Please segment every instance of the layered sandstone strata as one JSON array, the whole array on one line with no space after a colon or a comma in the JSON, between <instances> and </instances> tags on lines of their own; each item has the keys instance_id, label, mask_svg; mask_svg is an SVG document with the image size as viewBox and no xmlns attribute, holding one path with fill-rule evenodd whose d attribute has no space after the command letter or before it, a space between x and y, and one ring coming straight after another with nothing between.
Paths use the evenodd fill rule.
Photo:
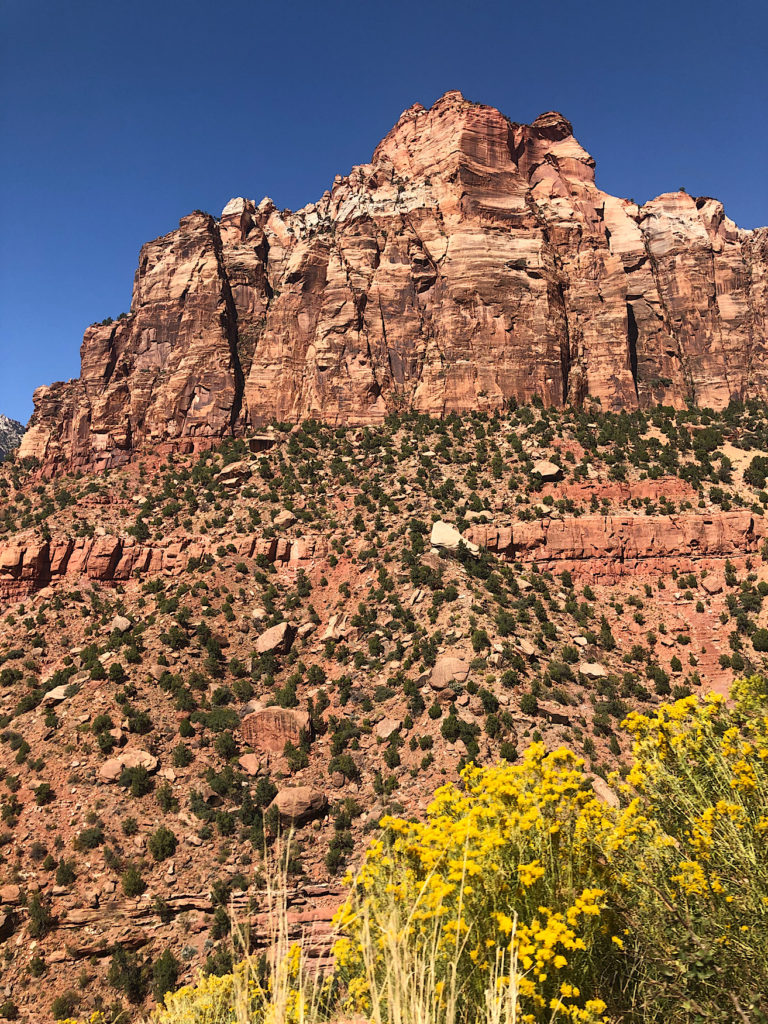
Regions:
<instances>
[{"instance_id":1,"label":"layered sandstone strata","mask_svg":"<svg viewBox=\"0 0 768 1024\"><path fill-rule=\"evenodd\" d=\"M84 336L80 379L37 389L34 414L20 450L53 470L116 465L141 447L194 449L274 420L298 421L310 415L337 424L375 424L392 410L411 408L434 415L498 407L510 399L540 398L553 406L598 397L604 409L628 409L658 403L723 407L733 399L768 395L768 229L740 231L715 200L671 192L642 205L606 194L595 184L594 161L575 139L567 119L551 111L525 126L451 91L428 110L417 104L405 112L366 164L355 167L316 202L295 213L277 210L271 201L231 200L218 220L199 211L183 219L178 230L143 246L129 316L114 323L91 326Z\"/></svg>"},{"instance_id":2,"label":"layered sandstone strata","mask_svg":"<svg viewBox=\"0 0 768 1024\"><path fill-rule=\"evenodd\" d=\"M511 561L520 561L553 571L574 570L604 581L613 580L638 569L658 573L695 568L697 563L733 561L741 565L746 557L761 552L768 536L768 521L749 512L735 510L708 514L650 515L589 515L518 522L508 525L478 524L467 529L465 540ZM107 583L127 581L137 576L165 574L175 576L185 572L191 560L212 556L219 542L203 536L176 538L141 544L130 538L108 535L92 538L54 538L48 541L31 534L0 543L0 607L4 601L18 599L66 577L88 579ZM298 566L328 558L329 546L325 537L271 538L249 535L237 538L236 554L243 559L261 555L274 564ZM284 624L269 631L280 630L279 644L289 628ZM263 650L276 648L262 643Z\"/></svg>"}]
</instances>

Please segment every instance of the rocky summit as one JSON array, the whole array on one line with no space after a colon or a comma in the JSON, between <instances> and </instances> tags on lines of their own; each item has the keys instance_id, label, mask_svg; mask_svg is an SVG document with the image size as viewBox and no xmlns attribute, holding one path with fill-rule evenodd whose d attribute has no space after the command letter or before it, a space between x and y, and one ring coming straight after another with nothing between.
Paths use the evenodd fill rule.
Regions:
<instances>
[{"instance_id":1,"label":"rocky summit","mask_svg":"<svg viewBox=\"0 0 768 1024\"><path fill-rule=\"evenodd\" d=\"M141 449L195 451L274 420L296 422L311 416L335 425L380 424L389 412L410 409L435 416L492 409L537 397L552 407L598 399L604 411L693 404L722 410L732 401L768 395L768 229L742 230L729 220L718 200L670 191L642 205L607 194L595 184L595 162L574 137L570 123L560 113L546 112L529 125L513 123L499 111L449 91L428 110L417 104L405 111L368 162L337 178L319 200L296 212L277 210L271 200L232 199L218 219L199 210L182 219L178 229L145 245L140 254L130 313L90 326L83 337L81 378L40 388L20 454L38 459L49 472L117 466Z\"/></svg>"},{"instance_id":2,"label":"rocky summit","mask_svg":"<svg viewBox=\"0 0 768 1024\"><path fill-rule=\"evenodd\" d=\"M0 461L6 458L9 454L17 449L20 443L24 433L24 428L23 424L4 415L0 415Z\"/></svg>"}]
</instances>

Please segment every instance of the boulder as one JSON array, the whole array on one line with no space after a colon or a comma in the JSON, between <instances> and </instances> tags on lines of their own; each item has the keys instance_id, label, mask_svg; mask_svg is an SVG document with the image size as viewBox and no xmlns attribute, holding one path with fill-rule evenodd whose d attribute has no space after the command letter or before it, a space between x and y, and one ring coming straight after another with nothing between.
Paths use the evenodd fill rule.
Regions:
<instances>
[{"instance_id":1,"label":"boulder","mask_svg":"<svg viewBox=\"0 0 768 1024\"><path fill-rule=\"evenodd\" d=\"M618 794L610 787L606 781L599 776L591 776L591 785L598 799L610 806L616 808L620 807L620 802Z\"/></svg>"},{"instance_id":2,"label":"boulder","mask_svg":"<svg viewBox=\"0 0 768 1024\"><path fill-rule=\"evenodd\" d=\"M69 684L62 684L46 692L40 703L44 706L60 703L67 698L67 691Z\"/></svg>"},{"instance_id":3,"label":"boulder","mask_svg":"<svg viewBox=\"0 0 768 1024\"><path fill-rule=\"evenodd\" d=\"M123 751L115 757L106 760L101 766L99 773L100 779L105 782L113 782L118 781L124 768L143 766L149 773L156 772L158 765L158 759L146 751L135 748L131 748Z\"/></svg>"},{"instance_id":4,"label":"boulder","mask_svg":"<svg viewBox=\"0 0 768 1024\"><path fill-rule=\"evenodd\" d=\"M322 640L331 639L343 639L347 634L347 617L340 613L335 613L329 616L328 624L322 636Z\"/></svg>"},{"instance_id":5,"label":"boulder","mask_svg":"<svg viewBox=\"0 0 768 1024\"><path fill-rule=\"evenodd\" d=\"M257 776L261 767L261 760L256 754L245 754L238 758L238 763L244 772L251 776Z\"/></svg>"},{"instance_id":6,"label":"boulder","mask_svg":"<svg viewBox=\"0 0 768 1024\"><path fill-rule=\"evenodd\" d=\"M323 813L328 805L327 797L322 791L310 786L288 787L279 791L270 806L277 809L281 823L285 825L301 825Z\"/></svg>"},{"instance_id":7,"label":"boulder","mask_svg":"<svg viewBox=\"0 0 768 1024\"><path fill-rule=\"evenodd\" d=\"M282 622L264 631L256 641L256 651L260 654L268 653L285 654L289 652L296 634L296 628L288 622Z\"/></svg>"},{"instance_id":8,"label":"boulder","mask_svg":"<svg viewBox=\"0 0 768 1024\"><path fill-rule=\"evenodd\" d=\"M590 680L594 680L606 678L609 674L607 669L599 663L587 662L581 662L578 667L579 674Z\"/></svg>"},{"instance_id":9,"label":"boulder","mask_svg":"<svg viewBox=\"0 0 768 1024\"><path fill-rule=\"evenodd\" d=\"M283 510L277 514L277 515L273 521L273 526L277 529L284 529L289 528L297 522L297 518L294 513L288 510Z\"/></svg>"},{"instance_id":10,"label":"boulder","mask_svg":"<svg viewBox=\"0 0 768 1024\"><path fill-rule=\"evenodd\" d=\"M464 658L451 655L445 655L438 658L430 673L429 682L431 688L439 692L446 689L454 682L462 683L467 679L470 669L470 662Z\"/></svg>"},{"instance_id":11,"label":"boulder","mask_svg":"<svg viewBox=\"0 0 768 1024\"><path fill-rule=\"evenodd\" d=\"M541 477L544 482L553 482L561 479L563 474L561 467L554 463L543 459L534 462L533 467L533 472Z\"/></svg>"},{"instance_id":12,"label":"boulder","mask_svg":"<svg viewBox=\"0 0 768 1024\"><path fill-rule=\"evenodd\" d=\"M216 475L215 479L224 487L234 487L250 477L251 473L251 469L249 463L245 461L239 461L226 464Z\"/></svg>"},{"instance_id":13,"label":"boulder","mask_svg":"<svg viewBox=\"0 0 768 1024\"><path fill-rule=\"evenodd\" d=\"M122 615L116 615L111 624L111 630L116 631L122 634L128 631L132 628L132 623L130 619Z\"/></svg>"},{"instance_id":14,"label":"boulder","mask_svg":"<svg viewBox=\"0 0 768 1024\"><path fill-rule=\"evenodd\" d=\"M0 886L0 904L7 905L16 905L20 902L21 896L21 889L19 885L10 883Z\"/></svg>"},{"instance_id":15,"label":"boulder","mask_svg":"<svg viewBox=\"0 0 768 1024\"><path fill-rule=\"evenodd\" d=\"M241 732L244 742L255 748L263 751L282 754L286 741L296 746L300 743L302 732L307 732L310 727L309 715L305 712L277 707L265 707L253 711L244 717L241 723Z\"/></svg>"},{"instance_id":16,"label":"boulder","mask_svg":"<svg viewBox=\"0 0 768 1024\"><path fill-rule=\"evenodd\" d=\"M462 543L473 554L480 552L477 544L464 538L457 528L438 519L433 525L430 536L430 543L432 547L455 553Z\"/></svg>"},{"instance_id":17,"label":"boulder","mask_svg":"<svg viewBox=\"0 0 768 1024\"><path fill-rule=\"evenodd\" d=\"M400 727L401 721L390 718L384 718L374 726L373 733L376 737L382 740L388 740Z\"/></svg>"},{"instance_id":18,"label":"boulder","mask_svg":"<svg viewBox=\"0 0 768 1024\"><path fill-rule=\"evenodd\" d=\"M530 660L535 658L538 653L536 648L527 640L523 638L517 641L515 645L516 650L524 657L528 658Z\"/></svg>"}]
</instances>

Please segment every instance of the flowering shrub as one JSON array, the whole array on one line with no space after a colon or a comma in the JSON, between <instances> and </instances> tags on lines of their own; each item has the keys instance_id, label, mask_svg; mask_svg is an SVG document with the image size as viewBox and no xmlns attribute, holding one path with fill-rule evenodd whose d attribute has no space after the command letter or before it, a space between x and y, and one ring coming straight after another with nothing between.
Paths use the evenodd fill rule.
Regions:
<instances>
[{"instance_id":1,"label":"flowering shrub","mask_svg":"<svg viewBox=\"0 0 768 1024\"><path fill-rule=\"evenodd\" d=\"M720 696L687 697L648 715L630 714L624 725L634 738L633 763L624 781L613 779L622 804L614 809L596 798L583 762L565 748L548 753L540 742L529 747L520 764L464 769L460 782L439 788L422 822L386 817L337 918L336 969L324 985L314 987L303 980L300 950L282 941L269 978L257 978L248 960L224 978L207 978L168 997L152 1018L156 1024L277 1024L356 1017L377 1024L652 1024L766 1024L768 1016L768 890L768 685L760 676L735 682L730 705Z\"/></svg>"},{"instance_id":2,"label":"flowering shrub","mask_svg":"<svg viewBox=\"0 0 768 1024\"><path fill-rule=\"evenodd\" d=\"M624 786L629 805L615 831L615 844L623 847L624 858L618 857L616 900L633 944L634 960L629 974L635 985L635 1007L642 1007L652 1020L654 1013L669 1021L765 1021L768 1017L768 865L765 854L768 834L768 683L755 675L733 684L730 708L721 696L689 697L662 708L652 717L632 713L624 724L634 737L634 763ZM621 838L621 824L629 819L644 830L643 839L633 843Z\"/></svg>"},{"instance_id":3,"label":"flowering shrub","mask_svg":"<svg viewBox=\"0 0 768 1024\"><path fill-rule=\"evenodd\" d=\"M613 810L596 799L581 761L565 749L547 753L541 744L531 745L520 764L464 769L461 784L440 788L421 823L385 817L383 837L371 845L349 901L338 916L337 968L349 992L347 1008L370 1014L390 993L385 980L395 951L404 947L417 962L427 949L433 955L435 999L446 1007L446 990L459 994L460 1010L452 1019L487 1021L490 1004L513 995L503 1019L530 1022L619 1020L682 1022L768 1021L768 862L764 854L768 828L768 686L760 676L735 682L730 706L718 695L680 700L649 716L632 713L623 725L634 736L634 763L621 789L624 807Z\"/></svg>"},{"instance_id":4,"label":"flowering shrub","mask_svg":"<svg viewBox=\"0 0 768 1024\"><path fill-rule=\"evenodd\" d=\"M337 967L350 989L354 1009L370 1012L370 988L381 989L375 973L387 970L389 956L373 962L361 935L385 945L387 930L397 930L397 942L407 944L416 957L431 949L438 985L455 977L465 1008L482 1008L501 991L508 991L510 964L516 963L514 986L522 1022L554 1019L583 1022L604 1021L605 1004L599 996L603 978L615 972L622 942L615 934L616 917L606 896L611 876L601 855L601 842L613 826L606 807L597 800L581 761L566 749L548 753L542 743L530 745L520 765L501 764L490 769L465 768L461 787L448 783L437 792L423 823L385 817L381 823L386 835L371 846L356 883L356 894L338 916L338 926L347 935L336 944Z\"/></svg>"}]
</instances>

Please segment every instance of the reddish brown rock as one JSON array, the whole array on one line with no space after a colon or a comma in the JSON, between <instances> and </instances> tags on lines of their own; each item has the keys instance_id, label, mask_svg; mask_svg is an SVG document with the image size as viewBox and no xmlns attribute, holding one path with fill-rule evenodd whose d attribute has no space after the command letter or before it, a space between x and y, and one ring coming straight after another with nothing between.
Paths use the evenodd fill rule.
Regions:
<instances>
[{"instance_id":1,"label":"reddish brown rock","mask_svg":"<svg viewBox=\"0 0 768 1024\"><path fill-rule=\"evenodd\" d=\"M446 655L438 658L431 671L429 681L431 687L438 692L448 689L454 682L462 683L467 679L470 669L470 655L459 657L452 655Z\"/></svg>"},{"instance_id":2,"label":"reddish brown rock","mask_svg":"<svg viewBox=\"0 0 768 1024\"><path fill-rule=\"evenodd\" d=\"M297 747L300 742L302 733L309 729L309 715L305 712L275 707L260 708L245 716L241 723L241 731L244 741L253 747L267 752L282 753L288 741Z\"/></svg>"},{"instance_id":3,"label":"reddish brown rock","mask_svg":"<svg viewBox=\"0 0 768 1024\"><path fill-rule=\"evenodd\" d=\"M558 405L594 396L608 409L692 402L722 408L732 399L768 395L768 228L743 232L726 217L719 202L674 191L639 206L596 187L593 160L574 138L569 121L549 111L529 125L512 123L498 111L449 92L427 111L418 104L406 110L368 162L354 168L316 202L295 213L238 197L227 204L219 220L198 212L183 219L178 230L143 246L129 315L117 322L91 326L84 336L80 379L37 389L33 417L20 453L40 459L46 470L117 465L141 447L188 451L272 421L316 416L333 423L377 423L393 408L411 407L434 415L498 407L511 398Z\"/></svg>"},{"instance_id":4,"label":"reddish brown rock","mask_svg":"<svg viewBox=\"0 0 768 1024\"><path fill-rule=\"evenodd\" d=\"M137 544L134 539L105 535L97 538L53 539L48 543L33 535L27 534L0 543L0 599L20 598L66 575L73 577L83 576L101 582L119 582L144 573L178 575L184 572L190 559L216 550L218 544L205 537L167 538L151 544ZM247 558L263 554L271 561L293 562L324 553L327 547L321 538L302 538L280 541L252 536L240 540L241 553ZM260 642L277 645L269 648L280 652L288 650L296 635L295 627L283 622L268 632Z\"/></svg>"},{"instance_id":5,"label":"reddish brown rock","mask_svg":"<svg viewBox=\"0 0 768 1024\"><path fill-rule=\"evenodd\" d=\"M265 631L256 641L256 651L260 654L268 653L285 654L289 652L296 634L296 628L288 622L281 622Z\"/></svg>"},{"instance_id":6,"label":"reddish brown rock","mask_svg":"<svg viewBox=\"0 0 768 1024\"><path fill-rule=\"evenodd\" d=\"M124 768L144 767L150 773L156 771L158 766L157 758L143 750L132 748L126 750L115 757L104 761L99 772L100 779L105 782L111 782L118 781Z\"/></svg>"},{"instance_id":7,"label":"reddish brown rock","mask_svg":"<svg viewBox=\"0 0 768 1024\"><path fill-rule=\"evenodd\" d=\"M746 555L758 551L768 531L764 518L736 510L704 515L692 513L674 516L596 515L514 523L510 527L498 528L492 525L474 525L467 534L478 545L514 560L535 561L540 568L558 571L589 566L589 572L598 577L615 578L644 565L656 574L675 568L685 571L696 562L710 558L742 560Z\"/></svg>"},{"instance_id":8,"label":"reddish brown rock","mask_svg":"<svg viewBox=\"0 0 768 1024\"><path fill-rule=\"evenodd\" d=\"M271 805L277 809L282 825L301 825L323 813L329 804L324 792L309 786L298 786L280 790L275 797Z\"/></svg>"}]
</instances>

